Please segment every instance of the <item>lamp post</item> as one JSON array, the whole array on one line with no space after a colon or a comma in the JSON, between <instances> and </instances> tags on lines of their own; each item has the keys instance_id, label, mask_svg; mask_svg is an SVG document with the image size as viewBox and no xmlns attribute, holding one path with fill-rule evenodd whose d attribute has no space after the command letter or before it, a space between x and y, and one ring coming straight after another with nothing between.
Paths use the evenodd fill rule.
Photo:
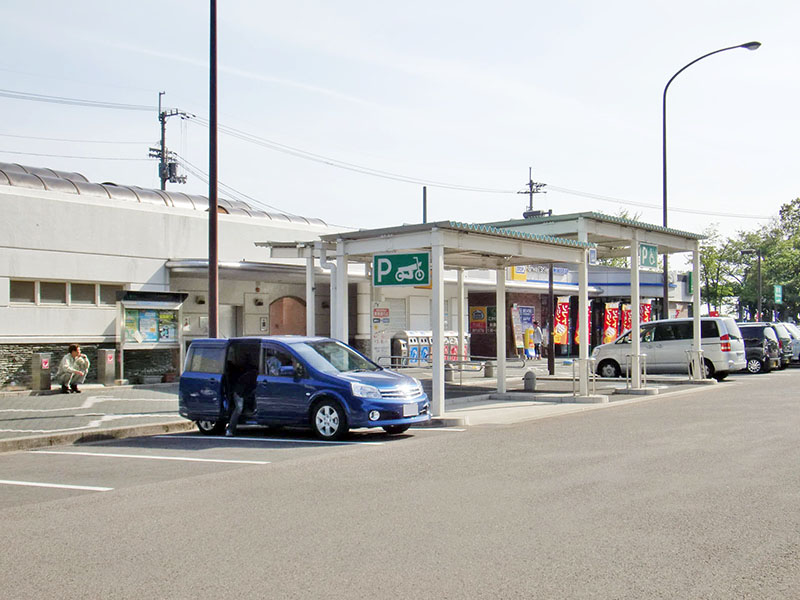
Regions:
<instances>
[{"instance_id":1,"label":"lamp post","mask_svg":"<svg viewBox=\"0 0 800 600\"><path fill-rule=\"evenodd\" d=\"M719 49L701 56L685 65L672 76L667 83L664 89L662 107L662 150L663 182L663 225L666 229L668 225L667 182L667 146L666 137L667 127L666 106L667 92L670 85L675 78L686 69L699 61L715 54L730 50L741 48L749 50L756 50L761 46L760 42L753 41L743 44ZM668 255L664 253L663 258L664 275L663 276L663 304L664 318L668 318L669 294L668 267Z\"/></svg>"},{"instance_id":2,"label":"lamp post","mask_svg":"<svg viewBox=\"0 0 800 600\"><path fill-rule=\"evenodd\" d=\"M740 252L744 255L757 255L757 276L758 288L757 311L757 320L759 321L763 320L762 311L762 277L761 268L762 256L760 250L756 249L744 249Z\"/></svg>"}]
</instances>

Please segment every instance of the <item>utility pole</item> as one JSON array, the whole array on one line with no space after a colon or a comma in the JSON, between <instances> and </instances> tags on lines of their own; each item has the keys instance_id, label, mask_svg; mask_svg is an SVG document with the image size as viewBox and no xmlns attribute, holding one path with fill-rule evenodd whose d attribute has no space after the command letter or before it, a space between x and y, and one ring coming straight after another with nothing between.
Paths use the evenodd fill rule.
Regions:
<instances>
[{"instance_id":1,"label":"utility pole","mask_svg":"<svg viewBox=\"0 0 800 600\"><path fill-rule=\"evenodd\" d=\"M161 183L160 190L166 190L166 182L177 183L186 183L186 176L179 176L177 172L178 163L175 159L175 155L166 148L166 122L169 117L176 116L183 118L189 118L189 114L178 109L162 110L162 97L166 92L159 92L158 109L158 117L160 124L160 146L157 148L150 148L150 157L159 159L159 176Z\"/></svg>"},{"instance_id":2,"label":"utility pole","mask_svg":"<svg viewBox=\"0 0 800 600\"><path fill-rule=\"evenodd\" d=\"M552 210L542 211L544 210L533 210L533 198L534 194L543 193L548 193L542 189L547 185L543 183L532 182L532 168L529 166L529 182L527 183L528 191L519 191L518 194L525 194L529 195L529 204L527 209L523 214L523 218L527 219L529 218L543 216L549 216L552 214Z\"/></svg>"}]
</instances>

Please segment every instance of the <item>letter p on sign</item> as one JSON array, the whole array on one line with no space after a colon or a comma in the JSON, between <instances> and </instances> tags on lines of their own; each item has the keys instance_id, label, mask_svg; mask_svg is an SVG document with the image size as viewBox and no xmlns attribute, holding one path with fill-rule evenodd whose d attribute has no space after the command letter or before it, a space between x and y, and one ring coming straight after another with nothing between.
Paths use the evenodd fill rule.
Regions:
<instances>
[{"instance_id":1,"label":"letter p on sign","mask_svg":"<svg viewBox=\"0 0 800 600\"><path fill-rule=\"evenodd\" d=\"M392 271L392 263L390 259L386 258L378 258L376 262L377 262L377 283L383 283L383 277L391 273Z\"/></svg>"}]
</instances>

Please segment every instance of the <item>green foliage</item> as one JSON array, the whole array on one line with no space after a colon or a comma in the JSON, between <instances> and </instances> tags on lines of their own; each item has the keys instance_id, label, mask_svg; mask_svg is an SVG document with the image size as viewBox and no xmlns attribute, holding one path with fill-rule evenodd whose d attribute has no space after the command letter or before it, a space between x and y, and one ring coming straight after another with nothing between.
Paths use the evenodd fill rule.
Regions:
<instances>
[{"instance_id":1,"label":"green foliage","mask_svg":"<svg viewBox=\"0 0 800 600\"><path fill-rule=\"evenodd\" d=\"M800 311L800 197L782 206L776 220L753 231L740 231L736 236L723 240L712 227L705 232L709 237L701 245L701 265L702 299L711 307L717 308L737 298L740 307L755 315L758 303L758 254L761 254L762 304L765 318L770 318L774 309L779 310L782 319L790 318L797 319ZM775 306L773 290L775 284L783 284L783 304ZM750 254L742 254L743 250L755 250Z\"/></svg>"}]
</instances>

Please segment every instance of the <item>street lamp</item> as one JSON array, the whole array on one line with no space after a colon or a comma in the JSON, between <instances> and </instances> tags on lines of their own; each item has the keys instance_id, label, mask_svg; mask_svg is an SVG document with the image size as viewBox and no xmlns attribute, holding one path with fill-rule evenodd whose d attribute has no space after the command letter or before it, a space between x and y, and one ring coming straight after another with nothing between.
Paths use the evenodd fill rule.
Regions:
<instances>
[{"instance_id":1,"label":"street lamp","mask_svg":"<svg viewBox=\"0 0 800 600\"><path fill-rule=\"evenodd\" d=\"M749 50L756 50L761 46L760 42L753 41L743 44L719 49L704 55L688 63L674 74L669 80L664 88L662 108L662 153L663 175L663 226L666 228L668 224L667 199L667 160L666 137L667 128L666 107L667 92L670 85L675 78L686 69L699 61L715 54L730 50L741 48ZM664 318L668 318L669 314L668 308L669 304L668 258L665 253L663 259L664 272L663 279L663 304Z\"/></svg>"},{"instance_id":2,"label":"street lamp","mask_svg":"<svg viewBox=\"0 0 800 600\"><path fill-rule=\"evenodd\" d=\"M762 255L759 249L743 249L741 252L742 255L757 255L757 273L758 289L757 312L757 320L759 321L763 320L762 311L762 278L761 269Z\"/></svg>"}]
</instances>

